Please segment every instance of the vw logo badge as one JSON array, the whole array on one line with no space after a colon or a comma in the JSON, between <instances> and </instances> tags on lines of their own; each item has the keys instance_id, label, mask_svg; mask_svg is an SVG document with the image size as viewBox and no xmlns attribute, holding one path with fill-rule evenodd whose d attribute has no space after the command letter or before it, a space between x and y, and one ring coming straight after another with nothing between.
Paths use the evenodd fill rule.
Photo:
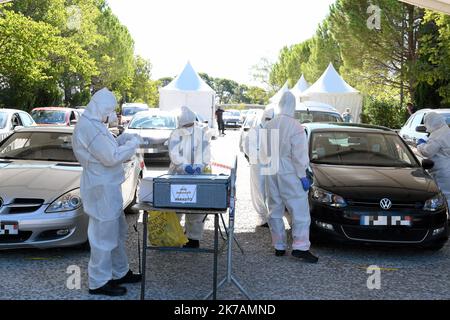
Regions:
<instances>
[{"instance_id":1,"label":"vw logo badge","mask_svg":"<svg viewBox=\"0 0 450 320\"><path fill-rule=\"evenodd\" d=\"M392 206L392 201L389 199L385 198L380 201L380 207L384 210L389 210Z\"/></svg>"}]
</instances>

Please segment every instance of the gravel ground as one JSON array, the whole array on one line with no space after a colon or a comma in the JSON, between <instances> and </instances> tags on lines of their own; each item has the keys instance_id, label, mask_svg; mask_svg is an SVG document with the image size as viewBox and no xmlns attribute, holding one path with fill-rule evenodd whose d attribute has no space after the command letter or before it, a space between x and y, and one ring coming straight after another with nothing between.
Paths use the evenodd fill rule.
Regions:
<instances>
[{"instance_id":1,"label":"gravel ground","mask_svg":"<svg viewBox=\"0 0 450 320\"><path fill-rule=\"evenodd\" d=\"M315 265L304 264L288 255L280 258L274 256L268 229L256 228L256 215L251 204L249 185L249 170L245 159L239 155L236 237L244 250L244 254L234 247L234 274L254 299L272 299L281 300L304 299L308 300L327 299L450 299L450 245L437 252L424 251L413 248L397 248L331 244L313 245L312 249L320 258L319 263ZM0 299L110 299L97 296L90 296L87 292L87 265L90 253L85 249L73 248L62 249L1 251L0 256ZM173 253L148 251L146 299L201 299L212 289L212 255L205 254ZM238 131L229 131L227 136L215 141L213 147L214 161L230 165L237 152ZM132 227L140 214L126 216L130 225L128 241L130 264L133 270L138 270L137 236ZM375 265L381 268L381 289L372 290L367 289L367 266ZM81 289L68 289L66 283L69 276L66 269L72 265L79 266L81 273ZM218 299L244 299L235 286L227 285L218 291ZM213 240L213 218L208 218L202 247L212 246ZM127 285L129 294L119 299L139 299L140 285ZM219 259L219 281L225 275L226 255L224 250ZM165 169L150 168L149 175Z\"/></svg>"}]
</instances>

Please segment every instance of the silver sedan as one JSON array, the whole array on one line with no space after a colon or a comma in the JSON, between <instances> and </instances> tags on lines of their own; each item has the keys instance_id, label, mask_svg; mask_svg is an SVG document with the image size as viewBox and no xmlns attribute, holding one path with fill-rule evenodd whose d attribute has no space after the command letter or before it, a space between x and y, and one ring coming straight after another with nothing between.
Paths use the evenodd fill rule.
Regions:
<instances>
[{"instance_id":1,"label":"silver sedan","mask_svg":"<svg viewBox=\"0 0 450 320\"><path fill-rule=\"evenodd\" d=\"M31 247L42 248L72 246L87 243L87 233L88 217L83 210L79 189L82 170L74 155L71 144L73 127L54 128L50 127L21 128L0 144L0 249L30 248ZM124 201L124 208L128 211L136 200L136 192L143 167L142 157L137 156L132 160L123 164L126 175L126 180L122 186L122 193Z\"/></svg>"}]
</instances>

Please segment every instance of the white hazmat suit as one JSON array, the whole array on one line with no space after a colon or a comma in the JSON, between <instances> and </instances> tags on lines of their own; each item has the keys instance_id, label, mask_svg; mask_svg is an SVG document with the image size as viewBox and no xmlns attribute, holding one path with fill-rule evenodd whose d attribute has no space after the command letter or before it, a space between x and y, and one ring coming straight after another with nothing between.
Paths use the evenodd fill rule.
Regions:
<instances>
[{"instance_id":1,"label":"white hazmat suit","mask_svg":"<svg viewBox=\"0 0 450 320\"><path fill-rule=\"evenodd\" d=\"M169 174L189 174L185 170L189 167L196 169L199 168L199 174L204 168L210 164L210 139L204 128L200 126L196 123L196 116L188 107L182 106L178 121L178 128L172 132L169 141L169 153L171 161L169 170ZM201 240L203 232L203 224L204 215L190 214L185 216L185 222L186 236L192 240ZM179 214L180 219L182 214Z\"/></svg>"},{"instance_id":2,"label":"white hazmat suit","mask_svg":"<svg viewBox=\"0 0 450 320\"><path fill-rule=\"evenodd\" d=\"M250 159L250 187L253 206L258 215L259 221L258 225L262 225L268 222L268 211L266 203L266 176L261 173L261 165L259 157L261 145L261 140L262 130L265 129L266 123L274 117L274 108L268 108L263 113L261 117L260 124L249 131L245 138L243 146L244 152Z\"/></svg>"},{"instance_id":3,"label":"white hazmat suit","mask_svg":"<svg viewBox=\"0 0 450 320\"><path fill-rule=\"evenodd\" d=\"M306 171L309 165L308 144L306 134L303 127L295 118L295 97L288 91L283 96L279 104L278 115L266 124L269 136L273 135L273 131L277 131L279 135L276 145L267 143L263 143L262 153L264 158L268 159L272 156L272 162L278 162L278 169L276 173L266 176L267 203L269 211L269 224L271 232L273 245L276 250L287 250L287 240L283 217L286 208L291 215L292 220L291 224L293 241L292 250L308 251L310 247L309 235L310 223L310 214L308 200L308 192L304 190L300 179L307 176ZM273 158L278 152L278 160Z\"/></svg>"},{"instance_id":4,"label":"white hazmat suit","mask_svg":"<svg viewBox=\"0 0 450 320\"><path fill-rule=\"evenodd\" d=\"M110 280L123 278L129 270L128 260L125 245L127 233L127 224L123 211L123 203L121 185L125 180L123 162L131 159L136 152L139 142L138 138L132 135L123 135L116 139L109 131L105 123L113 112L117 103L113 93L104 88L93 95L91 100L75 128L73 136L73 152L83 168L80 184L80 190L84 211L90 216L88 231L91 253L88 269L89 277L89 289L96 289L102 287Z\"/></svg>"},{"instance_id":5,"label":"white hazmat suit","mask_svg":"<svg viewBox=\"0 0 450 320\"><path fill-rule=\"evenodd\" d=\"M418 145L417 150L425 157L433 161L435 166L430 171L433 177L446 198L450 208L450 129L447 124L445 118L441 115L435 112L427 113L424 119L424 124L430 134L429 138L426 143Z\"/></svg>"}]
</instances>

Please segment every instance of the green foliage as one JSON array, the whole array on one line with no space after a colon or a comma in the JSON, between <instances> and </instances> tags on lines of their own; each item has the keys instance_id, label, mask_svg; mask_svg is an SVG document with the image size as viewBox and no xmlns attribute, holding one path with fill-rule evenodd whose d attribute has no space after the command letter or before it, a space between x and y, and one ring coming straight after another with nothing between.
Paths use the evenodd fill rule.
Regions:
<instances>
[{"instance_id":1,"label":"green foliage","mask_svg":"<svg viewBox=\"0 0 450 320\"><path fill-rule=\"evenodd\" d=\"M157 82L150 79L151 64L139 57L134 57L134 42L126 27L122 25L104 0L20 0L2 6L0 14L0 75L0 105L26 109L38 106L59 105L75 106L87 104L92 92L104 87L108 87L115 92L119 100L135 99L154 105L158 102Z\"/></svg>"},{"instance_id":2,"label":"green foliage","mask_svg":"<svg viewBox=\"0 0 450 320\"><path fill-rule=\"evenodd\" d=\"M361 116L362 122L364 123L383 126L391 128L401 128L407 119L407 113L405 108L401 107L399 103L392 103L392 101L381 100L370 97L365 97L363 112Z\"/></svg>"}]
</instances>

